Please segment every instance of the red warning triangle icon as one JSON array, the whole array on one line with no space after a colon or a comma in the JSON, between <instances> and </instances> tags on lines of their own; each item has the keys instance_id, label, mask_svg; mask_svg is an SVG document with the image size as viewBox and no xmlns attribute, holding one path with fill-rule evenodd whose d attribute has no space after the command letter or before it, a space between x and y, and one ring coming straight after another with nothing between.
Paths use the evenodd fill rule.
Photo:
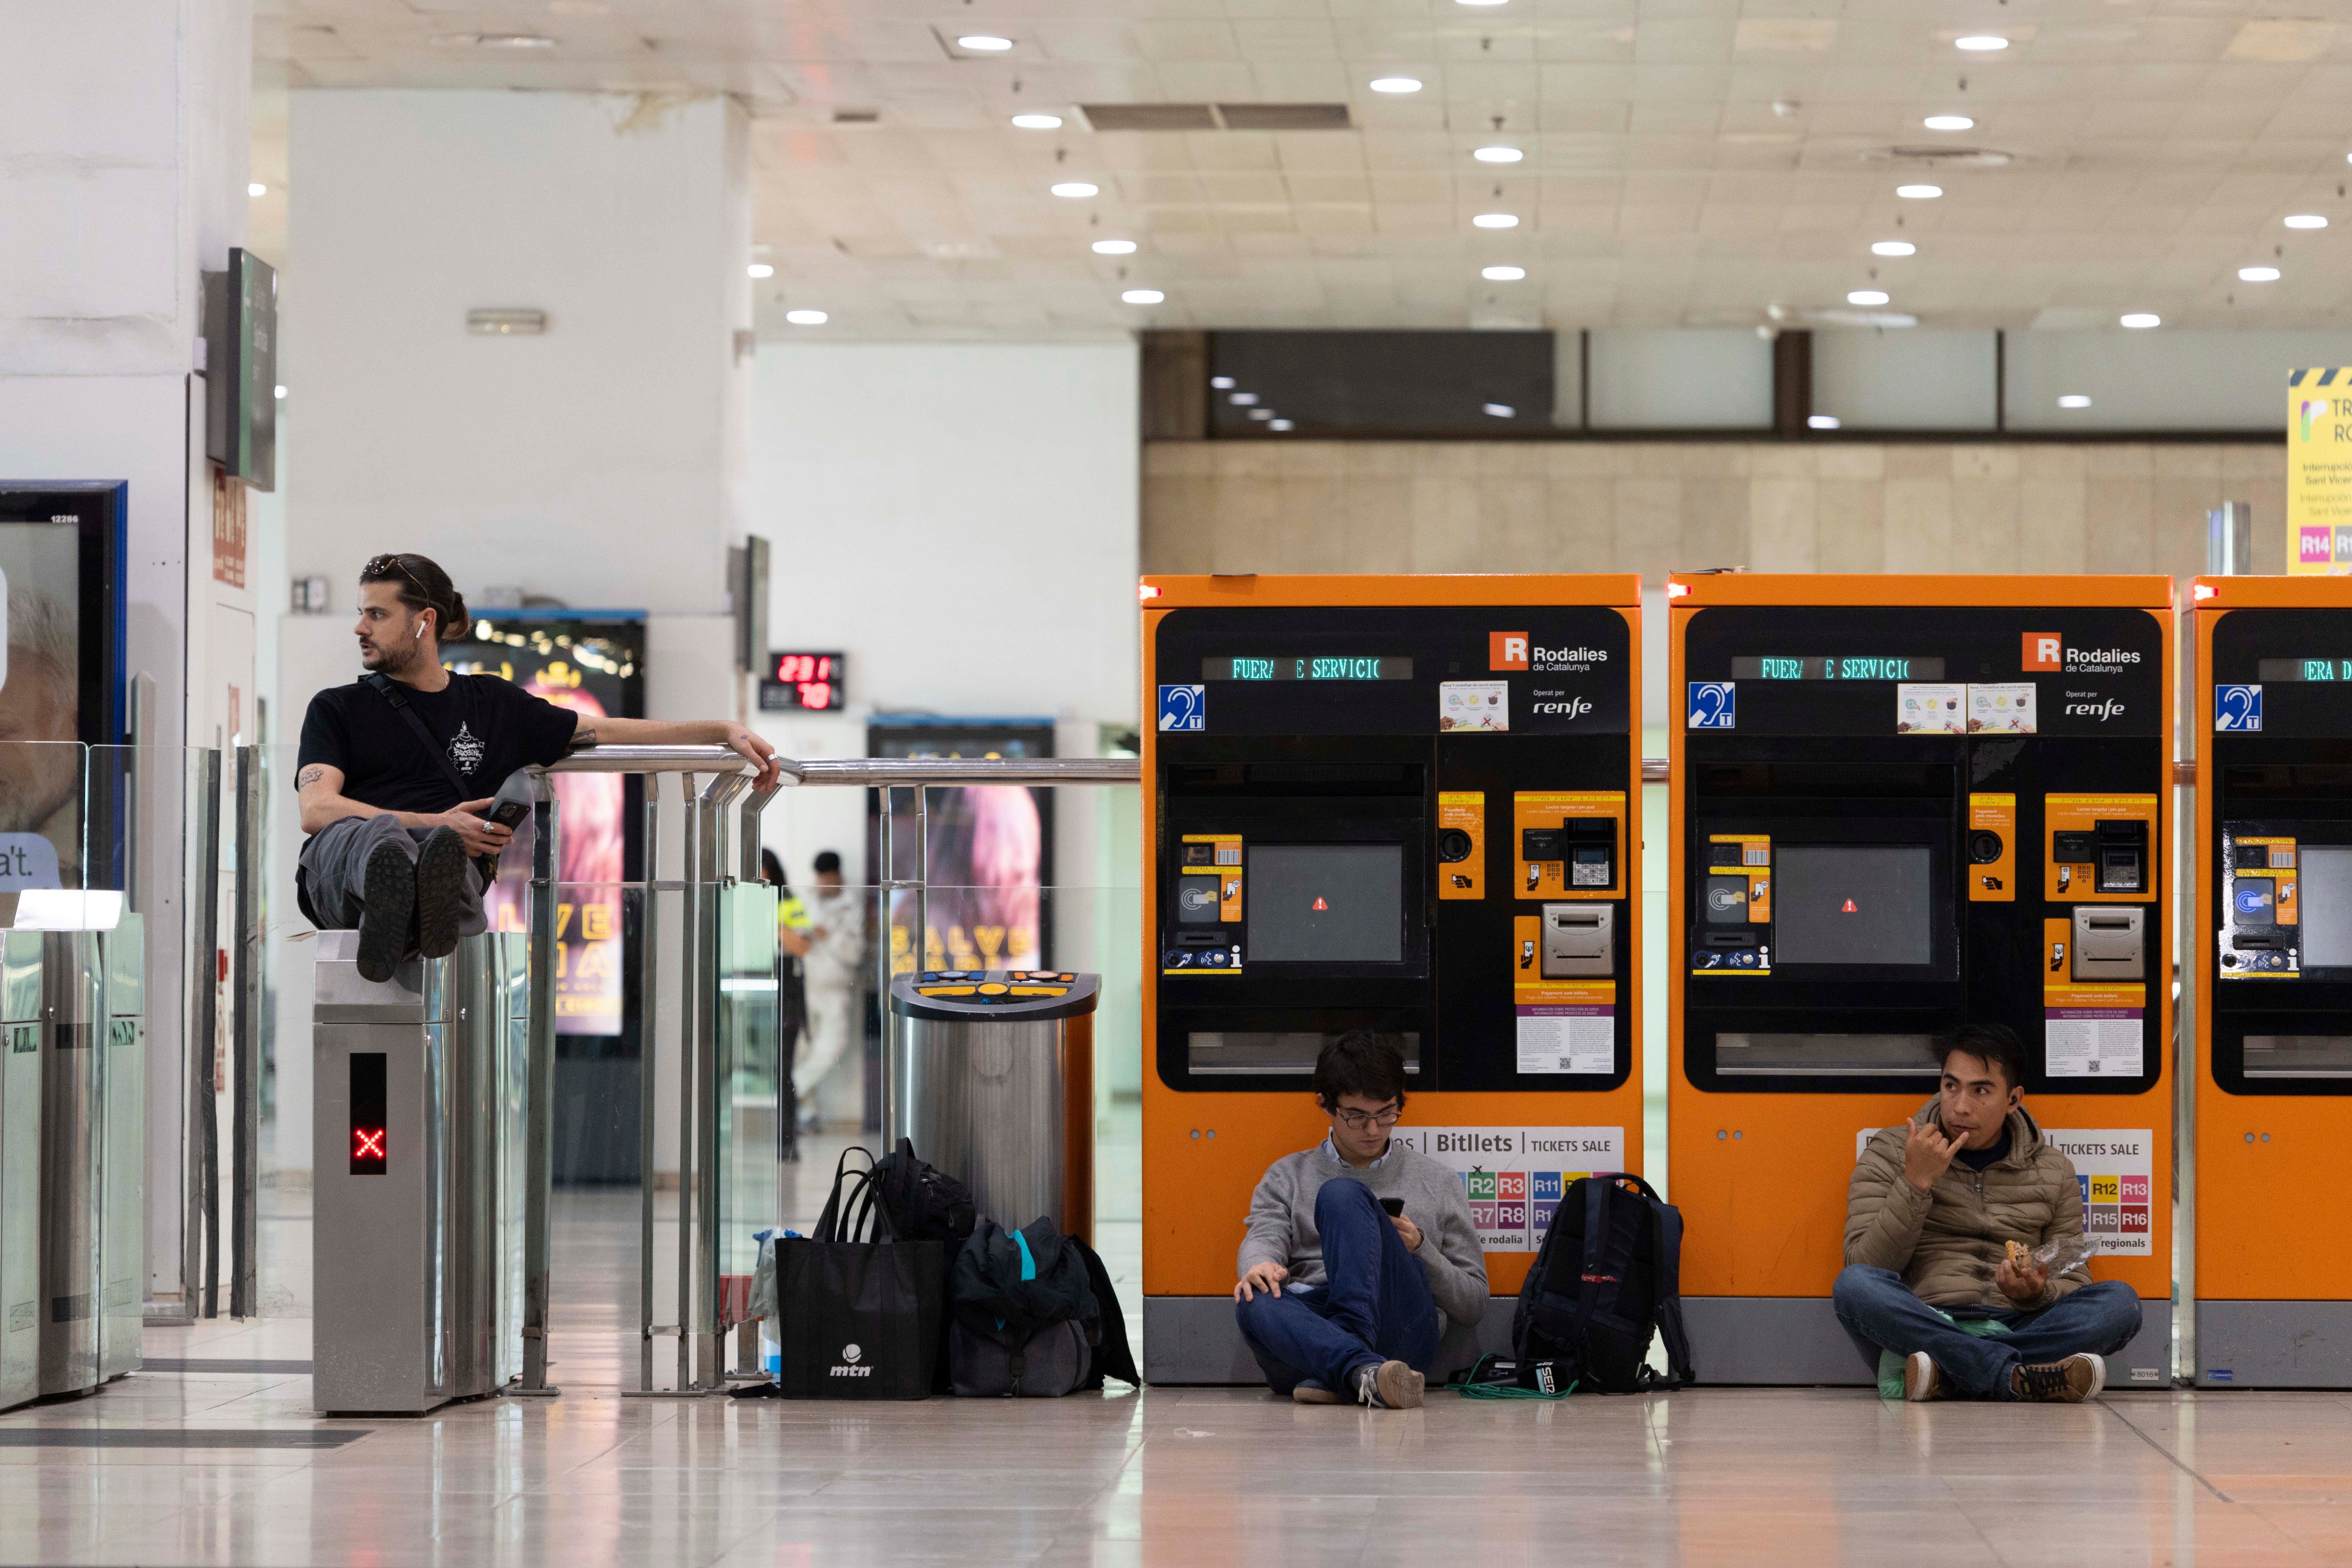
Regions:
<instances>
[{"instance_id":1,"label":"red warning triangle icon","mask_svg":"<svg viewBox=\"0 0 2352 1568\"><path fill-rule=\"evenodd\" d=\"M1323 898L1318 896L1312 906L1313 910L1319 911L1328 910L1328 905Z\"/></svg>"},{"instance_id":2,"label":"red warning triangle icon","mask_svg":"<svg viewBox=\"0 0 2352 1568\"><path fill-rule=\"evenodd\" d=\"M1843 904L1842 912L1857 912L1857 907L1854 901L1850 898Z\"/></svg>"}]
</instances>

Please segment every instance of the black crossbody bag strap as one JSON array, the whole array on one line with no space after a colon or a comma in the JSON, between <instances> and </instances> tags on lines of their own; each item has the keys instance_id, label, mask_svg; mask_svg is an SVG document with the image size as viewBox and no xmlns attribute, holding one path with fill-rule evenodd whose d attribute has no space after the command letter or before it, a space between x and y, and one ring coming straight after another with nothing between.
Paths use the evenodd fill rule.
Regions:
<instances>
[{"instance_id":1,"label":"black crossbody bag strap","mask_svg":"<svg viewBox=\"0 0 2352 1568\"><path fill-rule=\"evenodd\" d=\"M468 798L469 785L448 759L446 749L411 704L398 684L379 672L369 672L361 679L373 689L403 718L436 763L445 779L457 792L453 805Z\"/></svg>"}]
</instances>

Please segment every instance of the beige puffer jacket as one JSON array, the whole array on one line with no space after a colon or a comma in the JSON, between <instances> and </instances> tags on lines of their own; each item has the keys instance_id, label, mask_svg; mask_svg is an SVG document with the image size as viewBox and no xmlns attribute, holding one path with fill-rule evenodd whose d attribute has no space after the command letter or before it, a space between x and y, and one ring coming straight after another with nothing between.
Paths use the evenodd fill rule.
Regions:
<instances>
[{"instance_id":1,"label":"beige puffer jacket","mask_svg":"<svg viewBox=\"0 0 2352 1568\"><path fill-rule=\"evenodd\" d=\"M2003 1295L1992 1278L2011 1238L2031 1247L2083 1233L2082 1196L2077 1175L2068 1157L2045 1143L2032 1118L2021 1107L2009 1114L2010 1152L1979 1173L1955 1160L1924 1194L1903 1179L1906 1126L1883 1128L1870 1140L1852 1173L1843 1252L1846 1264L1879 1267L1897 1272L1921 1300L1933 1307L2046 1305L2090 1282L2084 1266L2051 1279L2040 1301L2023 1305ZM1937 1102L1931 1099L1911 1121L1933 1124Z\"/></svg>"}]
</instances>

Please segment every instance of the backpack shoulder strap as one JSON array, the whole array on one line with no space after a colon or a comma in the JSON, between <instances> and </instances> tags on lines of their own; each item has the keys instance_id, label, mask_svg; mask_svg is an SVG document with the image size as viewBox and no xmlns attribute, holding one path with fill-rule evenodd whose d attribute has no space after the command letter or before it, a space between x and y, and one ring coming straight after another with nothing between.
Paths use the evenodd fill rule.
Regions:
<instances>
[{"instance_id":1,"label":"backpack shoulder strap","mask_svg":"<svg viewBox=\"0 0 2352 1568\"><path fill-rule=\"evenodd\" d=\"M1669 1373L1657 1386L1671 1388L1688 1387L1696 1382L1691 1349L1679 1298L1679 1254L1684 1222L1677 1207L1652 1199L1655 1243L1654 1265L1658 1326L1666 1354Z\"/></svg>"},{"instance_id":2,"label":"backpack shoulder strap","mask_svg":"<svg viewBox=\"0 0 2352 1568\"><path fill-rule=\"evenodd\" d=\"M362 677L362 681L377 692L404 721L446 780L457 792L456 800L466 800L470 786L449 761L445 748L411 703L398 683L379 672L370 671Z\"/></svg>"}]
</instances>

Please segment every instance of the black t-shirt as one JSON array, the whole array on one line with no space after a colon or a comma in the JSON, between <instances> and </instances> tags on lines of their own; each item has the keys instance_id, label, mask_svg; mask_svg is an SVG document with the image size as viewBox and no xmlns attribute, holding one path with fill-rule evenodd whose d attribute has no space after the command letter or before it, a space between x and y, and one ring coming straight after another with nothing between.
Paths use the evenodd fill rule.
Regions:
<instances>
[{"instance_id":1,"label":"black t-shirt","mask_svg":"<svg viewBox=\"0 0 2352 1568\"><path fill-rule=\"evenodd\" d=\"M2000 1138L1995 1144L1982 1151L1963 1148L1956 1152L1959 1163L1973 1170L1981 1172L2007 1158L2011 1149L2011 1134L2005 1122Z\"/></svg>"},{"instance_id":2,"label":"black t-shirt","mask_svg":"<svg viewBox=\"0 0 2352 1568\"><path fill-rule=\"evenodd\" d=\"M316 763L341 770L343 796L383 810L430 813L446 811L458 804L448 780L402 714L380 693L362 681L322 690L312 699L303 724L297 773ZM469 787L466 798L489 797L518 767L551 764L567 752L579 716L494 676L453 674L441 692L426 692L404 686L400 689Z\"/></svg>"}]
</instances>

